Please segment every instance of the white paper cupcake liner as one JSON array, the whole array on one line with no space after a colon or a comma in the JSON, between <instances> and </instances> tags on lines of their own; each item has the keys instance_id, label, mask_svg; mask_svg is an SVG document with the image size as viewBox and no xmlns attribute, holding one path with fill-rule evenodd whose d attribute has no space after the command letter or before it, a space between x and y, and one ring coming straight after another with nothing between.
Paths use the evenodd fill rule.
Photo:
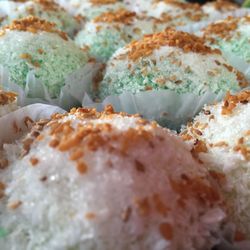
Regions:
<instances>
[{"instance_id":1,"label":"white paper cupcake liner","mask_svg":"<svg viewBox=\"0 0 250 250\"><path fill-rule=\"evenodd\" d=\"M23 133L27 131L29 126L27 125L32 121L37 121L41 119L45 119L50 117L52 114L57 113L63 113L66 111L56 106L55 106L43 104L33 104L19 109L4 116L0 118L0 148L5 143L10 143L19 138Z\"/></svg>"},{"instance_id":2,"label":"white paper cupcake liner","mask_svg":"<svg viewBox=\"0 0 250 250\"><path fill-rule=\"evenodd\" d=\"M4 90L13 91L18 94L18 105L23 106L28 105L34 103L45 103L59 106L65 109L75 106L80 106L83 97L85 92L88 92L95 76L101 64L95 63L88 63L83 67L77 70L66 78L65 81L64 87L62 87L59 97L54 99L50 98L49 93L46 86L39 80L35 77L34 72L30 71L27 76L26 81L25 87L24 89L15 83L10 79L9 72L4 66L0 65L0 85Z\"/></svg>"},{"instance_id":3,"label":"white paper cupcake liner","mask_svg":"<svg viewBox=\"0 0 250 250\"><path fill-rule=\"evenodd\" d=\"M238 70L243 73L247 80L250 82L250 63L248 63L243 59L238 56L234 55L233 53L227 52L222 52L224 57L232 66Z\"/></svg>"},{"instance_id":4,"label":"white paper cupcake liner","mask_svg":"<svg viewBox=\"0 0 250 250\"><path fill-rule=\"evenodd\" d=\"M250 9L245 8L241 8L239 9L234 11L228 12L221 14L216 15L213 17L209 18L209 20L197 22L198 23L182 26L176 27L176 29L186 32L193 33L197 33L210 24L214 22L219 20L224 19L230 16L237 17L242 17L246 15L250 15Z\"/></svg>"},{"instance_id":5,"label":"white paper cupcake liner","mask_svg":"<svg viewBox=\"0 0 250 250\"><path fill-rule=\"evenodd\" d=\"M90 107L94 107L98 110L102 110L106 105L111 104L118 112L122 111L131 114L139 113L141 115L145 118L151 120L155 120L161 124L161 125L169 127L169 128L178 130L181 126L191 120L202 108L206 104L210 104L223 98L223 92L217 95L212 93L208 91L204 95L200 96L195 95L191 93L182 94L178 94L173 91L169 90L153 90L151 91L142 92L135 94L127 92L120 95L114 96L110 96L104 99L103 102L99 103L92 101L90 97L86 94L83 99L82 104L84 106Z\"/></svg>"}]
</instances>

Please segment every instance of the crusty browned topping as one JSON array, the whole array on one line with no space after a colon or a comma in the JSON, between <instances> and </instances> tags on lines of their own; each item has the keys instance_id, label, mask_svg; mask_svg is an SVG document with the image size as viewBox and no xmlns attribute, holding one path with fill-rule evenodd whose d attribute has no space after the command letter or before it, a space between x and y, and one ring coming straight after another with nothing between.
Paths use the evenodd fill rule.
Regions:
<instances>
[{"instance_id":1,"label":"crusty browned topping","mask_svg":"<svg viewBox=\"0 0 250 250\"><path fill-rule=\"evenodd\" d=\"M85 218L89 220L92 220L96 218L96 214L92 212L89 212L85 214Z\"/></svg>"},{"instance_id":2,"label":"crusty browned topping","mask_svg":"<svg viewBox=\"0 0 250 250\"><path fill-rule=\"evenodd\" d=\"M16 101L17 97L17 94L13 92L6 92L2 90L0 90L0 105L4 105L12 103L15 101Z\"/></svg>"},{"instance_id":3,"label":"crusty browned topping","mask_svg":"<svg viewBox=\"0 0 250 250\"><path fill-rule=\"evenodd\" d=\"M230 1L224 0L217 0L215 1L214 1L210 3L208 3L208 5L211 4L213 5L215 9L221 11L225 11L225 10L227 11L234 10L240 7L236 4Z\"/></svg>"},{"instance_id":4,"label":"crusty browned topping","mask_svg":"<svg viewBox=\"0 0 250 250\"><path fill-rule=\"evenodd\" d=\"M197 197L197 200L204 201L204 200L212 202L212 203L220 200L221 198L220 193L214 188L208 184L204 182L204 179L198 176L197 177L193 176L192 178L185 175L183 175L183 179L181 181L170 179L170 183L173 190L179 194L184 199L191 196L193 197Z\"/></svg>"},{"instance_id":5,"label":"crusty browned topping","mask_svg":"<svg viewBox=\"0 0 250 250\"><path fill-rule=\"evenodd\" d=\"M39 159L35 157L31 157L30 160L30 162L32 166L36 166L39 162Z\"/></svg>"},{"instance_id":6,"label":"crusty browned topping","mask_svg":"<svg viewBox=\"0 0 250 250\"><path fill-rule=\"evenodd\" d=\"M89 1L93 4L91 5L102 5L109 4L113 4L119 1L115 0L91 0Z\"/></svg>"},{"instance_id":7,"label":"crusty browned topping","mask_svg":"<svg viewBox=\"0 0 250 250\"><path fill-rule=\"evenodd\" d=\"M59 9L63 9L55 2L53 1L55 0L34 0L31 2L33 2L37 3L41 5L46 12L46 10L49 11L58 11ZM15 2L19 2L24 3L29 1L31 0L15 0ZM34 9L31 7L30 11L31 9L31 11ZM29 13L31 14L33 13Z\"/></svg>"},{"instance_id":8,"label":"crusty browned topping","mask_svg":"<svg viewBox=\"0 0 250 250\"><path fill-rule=\"evenodd\" d=\"M155 49L159 49L160 47L165 46L177 47L183 50L184 53L193 52L203 54L214 54L214 53L218 54L222 53L216 49L211 49L210 47L206 46L203 39L191 34L185 32L179 31L169 28L162 32L155 34L146 35L140 40L134 41L128 45L129 51L128 53L129 59L134 61L142 57L148 56L152 54Z\"/></svg>"},{"instance_id":9,"label":"crusty browned topping","mask_svg":"<svg viewBox=\"0 0 250 250\"><path fill-rule=\"evenodd\" d=\"M167 4L175 5L175 6L180 8L184 10L188 9L197 10L201 10L201 6L197 3L193 3L183 2L176 0L154 0L155 3L162 2L166 3Z\"/></svg>"},{"instance_id":10,"label":"crusty browned topping","mask_svg":"<svg viewBox=\"0 0 250 250\"><path fill-rule=\"evenodd\" d=\"M244 91L243 91L235 95L231 95L230 92L227 92L226 97L225 95L224 102L222 108L222 115L228 115L232 114L232 113L235 108L239 103L243 104L247 104L250 100L250 91L248 90Z\"/></svg>"},{"instance_id":11,"label":"crusty browned topping","mask_svg":"<svg viewBox=\"0 0 250 250\"><path fill-rule=\"evenodd\" d=\"M6 187L4 183L0 182L0 199L4 197L5 187L6 189Z\"/></svg>"},{"instance_id":12,"label":"crusty browned topping","mask_svg":"<svg viewBox=\"0 0 250 250\"><path fill-rule=\"evenodd\" d=\"M30 16L22 19L14 20L11 24L4 27L2 29L0 32L0 35L4 35L7 30L12 30L25 31L33 33L37 33L41 31L43 31L57 34L62 38L65 40L68 40L67 34L55 28L56 25L54 23L48 22L46 21L33 16Z\"/></svg>"},{"instance_id":13,"label":"crusty browned topping","mask_svg":"<svg viewBox=\"0 0 250 250\"><path fill-rule=\"evenodd\" d=\"M8 208L14 210L18 208L22 205L22 202L20 201L15 201L13 202L12 202L8 204Z\"/></svg>"},{"instance_id":14,"label":"crusty browned topping","mask_svg":"<svg viewBox=\"0 0 250 250\"><path fill-rule=\"evenodd\" d=\"M227 19L213 23L209 25L204 29L203 30L203 37L213 43L214 42L216 42L213 37L212 35L214 34L224 39L230 39L232 35L231 32L231 31L235 31L237 29L240 18L230 17L227 18Z\"/></svg>"},{"instance_id":15,"label":"crusty browned topping","mask_svg":"<svg viewBox=\"0 0 250 250\"><path fill-rule=\"evenodd\" d=\"M44 139L44 134L39 134L42 129L46 127L51 138L48 144L51 147L62 152L67 152L71 161L75 162L77 171L81 174L86 174L88 170L87 163L84 161L85 151L95 151L102 147L106 147L110 150L114 150L111 142L119 140L120 148L115 149L120 152L118 153L125 154L132 147L134 147L134 143L140 141L144 142L152 138L152 131L143 130L143 126L150 123L135 115L127 115L123 113L115 113L112 106L107 106L103 112L98 112L94 109L81 108L77 109L71 109L70 113L53 115L49 123L47 120L38 122L34 124L31 133L40 132L35 136L30 136L30 134L23 140L23 149L24 151L23 156L29 152L32 144ZM115 133L109 133L114 129L112 125L108 123L94 124L91 120L100 119L110 119L117 114L124 116L131 116L138 117L138 127L129 129L128 131L121 132L121 136L116 136ZM71 115L75 115L77 119L81 120L90 119L90 121L85 125L80 123L75 127L72 126L72 121L70 120L63 121L62 118L66 117ZM144 165L139 161L135 159L135 167L138 171L142 172L146 171ZM32 165L39 163L32 158L31 161ZM155 128L155 124L152 123L152 128Z\"/></svg>"},{"instance_id":16,"label":"crusty browned topping","mask_svg":"<svg viewBox=\"0 0 250 250\"><path fill-rule=\"evenodd\" d=\"M62 9L59 4L58 4L53 0L33 0L34 2L38 3L42 6L44 10L51 11L57 11L61 9Z\"/></svg>"},{"instance_id":17,"label":"crusty browned topping","mask_svg":"<svg viewBox=\"0 0 250 250\"><path fill-rule=\"evenodd\" d=\"M161 225L160 223L159 230L160 232L163 237L167 240L172 240L174 235L173 228L171 224L167 223L162 223Z\"/></svg>"},{"instance_id":18,"label":"crusty browned topping","mask_svg":"<svg viewBox=\"0 0 250 250\"><path fill-rule=\"evenodd\" d=\"M136 13L135 12L131 12L127 10L123 9L119 9L119 10L111 12L106 12L98 16L94 19L94 22L100 22L111 23L115 22L127 24L128 25L132 23L136 15Z\"/></svg>"}]
</instances>

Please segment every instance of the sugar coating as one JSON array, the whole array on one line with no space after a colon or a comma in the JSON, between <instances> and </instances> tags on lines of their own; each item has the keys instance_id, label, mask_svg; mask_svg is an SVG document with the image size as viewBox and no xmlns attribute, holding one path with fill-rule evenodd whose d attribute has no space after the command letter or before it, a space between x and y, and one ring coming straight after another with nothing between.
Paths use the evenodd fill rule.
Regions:
<instances>
[{"instance_id":1,"label":"sugar coating","mask_svg":"<svg viewBox=\"0 0 250 250\"><path fill-rule=\"evenodd\" d=\"M76 19L71 16L67 12L54 2L50 0L36 0L32 1L17 2L11 1L0 1L1 15L2 19L1 20L1 27L10 24L13 20L22 18L26 17L30 15L38 17L47 21L55 23L57 28L67 33L72 36L78 27L79 25Z\"/></svg>"},{"instance_id":2,"label":"sugar coating","mask_svg":"<svg viewBox=\"0 0 250 250\"><path fill-rule=\"evenodd\" d=\"M211 170L219 171L221 173L217 179L223 190L229 204L230 211L230 215L232 219L244 233L245 237L249 239L250 231L249 218L250 220L250 191L249 186L250 182L249 178L250 166L250 106L250 91L244 91L236 95L227 94L224 101L212 106L205 106L203 111L194 119L193 123L188 125L182 132L182 138L191 146L196 153L197 157Z\"/></svg>"},{"instance_id":3,"label":"sugar coating","mask_svg":"<svg viewBox=\"0 0 250 250\"><path fill-rule=\"evenodd\" d=\"M97 89L99 98L103 99L110 95L118 95L126 91L136 94L141 91L167 89L175 91L177 93L193 93L197 95L201 95L209 90L215 93L228 90L239 90L241 85L239 81L239 72L228 65L224 58L218 53L211 52L207 53L201 53L190 50L185 52L184 49L188 47L188 38L183 38L182 48L172 46L164 45L165 38L161 40L163 45L155 45L162 38L158 38L165 33L160 33L157 35L144 39L149 48L145 47L142 39L140 49L136 48L139 43L132 44L118 50L108 62L104 77ZM173 34L189 36L187 33L179 33L173 30ZM197 48L202 47L202 40ZM189 44L195 44L192 39ZM168 34L171 35L171 30Z\"/></svg>"},{"instance_id":4,"label":"sugar coating","mask_svg":"<svg viewBox=\"0 0 250 250\"><path fill-rule=\"evenodd\" d=\"M210 25L203 30L204 37L209 45L215 48L218 48L226 54L224 55L234 55L239 57L245 61L245 62L250 63L250 44L249 40L250 28L249 23L250 25L250 16L246 16L241 18L236 18L230 17L224 20L218 21Z\"/></svg>"},{"instance_id":5,"label":"sugar coating","mask_svg":"<svg viewBox=\"0 0 250 250\"><path fill-rule=\"evenodd\" d=\"M67 76L86 64L88 60L87 54L82 51L70 40L65 40L57 34L43 31L35 33L25 31L11 30L6 30L4 35L0 36L0 64L7 68L10 73L11 80L22 87L25 87L27 75L31 72L33 72L36 78L42 82L47 87L52 98L57 97L65 83L65 80Z\"/></svg>"},{"instance_id":6,"label":"sugar coating","mask_svg":"<svg viewBox=\"0 0 250 250\"><path fill-rule=\"evenodd\" d=\"M33 127L32 131L20 142L16 145L5 146L5 153L9 154L10 165L2 171L0 179L3 197L0 201L0 227L6 233L1 243L2 249L9 249L18 246L19 250L28 249L94 249L108 250L113 249L127 250L134 249L156 250L181 249L209 249L219 242L220 228L225 217L221 198L216 186L212 183L206 169L193 158L184 143L174 135L153 123L149 123L138 117L121 114L114 114L110 106L104 113L97 113L93 110L79 109L63 116L57 115L49 122L41 122ZM19 157L21 147L23 156ZM13 154L19 159L17 162Z\"/></svg>"}]
</instances>

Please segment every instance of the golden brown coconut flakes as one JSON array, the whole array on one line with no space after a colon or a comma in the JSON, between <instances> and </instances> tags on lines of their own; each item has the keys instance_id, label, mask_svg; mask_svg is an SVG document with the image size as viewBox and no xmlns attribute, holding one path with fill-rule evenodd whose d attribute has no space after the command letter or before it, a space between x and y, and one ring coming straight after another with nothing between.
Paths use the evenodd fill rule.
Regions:
<instances>
[{"instance_id":1,"label":"golden brown coconut flakes","mask_svg":"<svg viewBox=\"0 0 250 250\"><path fill-rule=\"evenodd\" d=\"M119 10L112 12L106 12L98 16L94 19L94 22L98 22L111 23L115 22L122 23L128 25L132 24L132 21L133 23L135 16L136 18L136 14L135 12L131 12L124 9L119 9Z\"/></svg>"},{"instance_id":2,"label":"golden brown coconut flakes","mask_svg":"<svg viewBox=\"0 0 250 250\"><path fill-rule=\"evenodd\" d=\"M231 95L230 92L227 92L226 97L225 95L224 102L222 108L222 115L230 115L232 114L234 109L236 108L238 104L247 104L250 100L250 91L248 90L244 91L243 91L235 95Z\"/></svg>"},{"instance_id":3,"label":"golden brown coconut flakes","mask_svg":"<svg viewBox=\"0 0 250 250\"><path fill-rule=\"evenodd\" d=\"M221 11L228 10L226 11L234 10L240 7L236 4L232 2L225 0L218 0L216 1L215 1L211 3L214 7L217 10Z\"/></svg>"},{"instance_id":4,"label":"golden brown coconut flakes","mask_svg":"<svg viewBox=\"0 0 250 250\"><path fill-rule=\"evenodd\" d=\"M155 49L159 49L160 47L165 46L177 47L183 50L184 53L195 52L193 53L208 54L222 54L219 50L211 48L205 45L205 43L203 39L191 34L185 32L179 31L169 28L168 28L162 32L154 34L146 35L140 40L132 42L127 46L129 49L128 55L129 59L135 61L140 58L151 55Z\"/></svg>"},{"instance_id":5,"label":"golden brown coconut flakes","mask_svg":"<svg viewBox=\"0 0 250 250\"><path fill-rule=\"evenodd\" d=\"M215 41L213 37L214 34L224 39L231 39L232 35L232 33L231 32L236 30L238 28L238 24L241 18L229 17L228 18L222 21L217 22L209 25L204 29L203 30L203 37L213 43Z\"/></svg>"},{"instance_id":6,"label":"golden brown coconut flakes","mask_svg":"<svg viewBox=\"0 0 250 250\"><path fill-rule=\"evenodd\" d=\"M68 40L68 37L66 33L59 30L55 29L55 24L38 18L36 17L30 16L25 18L17 20L14 20L11 24L4 27L2 29L0 32L0 35L4 35L7 30L12 30L25 31L33 33L37 33L41 31L43 31L57 34L62 38L65 40Z\"/></svg>"},{"instance_id":7,"label":"golden brown coconut flakes","mask_svg":"<svg viewBox=\"0 0 250 250\"><path fill-rule=\"evenodd\" d=\"M15 102L17 98L17 94L13 92L8 92L1 90L0 91L0 105L6 105L14 102L14 100Z\"/></svg>"},{"instance_id":8,"label":"golden brown coconut flakes","mask_svg":"<svg viewBox=\"0 0 250 250\"><path fill-rule=\"evenodd\" d=\"M113 4L119 2L116 0L90 0L90 3L93 5L98 5L96 6L100 5Z\"/></svg>"},{"instance_id":9,"label":"golden brown coconut flakes","mask_svg":"<svg viewBox=\"0 0 250 250\"><path fill-rule=\"evenodd\" d=\"M129 115L122 113L115 113L112 106L107 106L103 112L98 112L94 109L81 108L77 109L75 108L70 111L70 113L53 115L51 120L42 122L42 131L43 127L49 127L49 133L51 137L51 141L49 142L49 146L63 152L69 152L69 159L76 162L76 168L80 174L84 174L88 171L88 167L83 160L85 150L90 151L96 151L101 147L105 147L109 150L113 150L112 145L112 141L117 141L118 139L121 143L121 147L117 149L117 153L125 154L130 148L134 147L134 143L139 142L144 142L150 140L152 137L152 131L147 131L142 127L146 124L151 124L152 129L156 127L155 123L150 123L140 118L138 118L138 127L121 133L119 136L110 132L114 129L112 125L108 123L94 125L91 120L95 119L112 119L117 114L124 116L128 116L139 117L136 115ZM32 144L36 141L43 140L44 137L38 134L36 138L28 136L23 142L24 156L28 153ZM87 124L78 124L75 129L72 125L72 121L61 121L62 117L66 117L69 115L74 115L77 119L84 120L90 120ZM136 169L141 173L145 172L145 168L140 162L136 161ZM31 164L35 165L39 162L35 162L32 158ZM39 124L36 123L34 127L35 127Z\"/></svg>"}]
</instances>

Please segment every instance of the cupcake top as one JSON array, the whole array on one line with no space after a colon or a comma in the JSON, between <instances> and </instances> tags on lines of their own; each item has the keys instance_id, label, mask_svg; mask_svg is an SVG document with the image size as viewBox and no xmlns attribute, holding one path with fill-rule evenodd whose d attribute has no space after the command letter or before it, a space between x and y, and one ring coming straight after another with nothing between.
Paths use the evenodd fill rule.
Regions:
<instances>
[{"instance_id":1,"label":"cupcake top","mask_svg":"<svg viewBox=\"0 0 250 250\"><path fill-rule=\"evenodd\" d=\"M73 36L75 32L79 25L76 19L71 16L62 8L56 3L52 0L31 0L33 1L25 0L21 1L0 1L1 14L2 18L1 19L1 27L10 24L13 20L23 18L31 15L45 20L51 22L55 23L57 28L62 30L72 36Z\"/></svg>"},{"instance_id":2,"label":"cupcake top","mask_svg":"<svg viewBox=\"0 0 250 250\"><path fill-rule=\"evenodd\" d=\"M18 109L17 102L17 94L13 92L8 92L1 90L0 91L0 117L5 115L17 109Z\"/></svg>"},{"instance_id":3,"label":"cupcake top","mask_svg":"<svg viewBox=\"0 0 250 250\"><path fill-rule=\"evenodd\" d=\"M232 2L225 0L215 0L217 1L207 2L203 5L202 6L202 10L211 17L228 12L237 10L239 7L238 5Z\"/></svg>"},{"instance_id":4,"label":"cupcake top","mask_svg":"<svg viewBox=\"0 0 250 250\"><path fill-rule=\"evenodd\" d=\"M76 15L79 15L87 19L88 20L90 20L98 16L102 13L106 12L113 11L123 8L125 8L125 6L121 1L115 0L85 0L87 1L79 2L79 6L77 10L76 11Z\"/></svg>"},{"instance_id":5,"label":"cupcake top","mask_svg":"<svg viewBox=\"0 0 250 250\"><path fill-rule=\"evenodd\" d=\"M47 22L34 17L28 17L23 19L14 21L11 25L4 27L0 32L0 64L9 71L11 80L22 87L25 87L27 80L31 75L34 75L36 79L47 87L50 95L53 98L58 97L61 89L64 86L66 77L85 65L88 60L88 55L77 47L68 37L65 33L56 29L55 24ZM39 95L37 92L35 95Z\"/></svg>"},{"instance_id":6,"label":"cupcake top","mask_svg":"<svg viewBox=\"0 0 250 250\"><path fill-rule=\"evenodd\" d=\"M190 24L208 19L208 15L204 12L199 4L195 3L189 3L176 0L156 0L152 5L147 14L156 18L164 20L168 23L170 19L171 20L171 24L175 26L183 26L189 24Z\"/></svg>"},{"instance_id":7,"label":"cupcake top","mask_svg":"<svg viewBox=\"0 0 250 250\"><path fill-rule=\"evenodd\" d=\"M210 248L219 242L220 229L225 216L222 205L223 201L217 188L212 182L205 168L196 162L183 142L174 135L154 123L150 123L137 116L115 113L109 105L104 112L99 113L92 109L75 109L64 115L54 115L51 120L35 123L29 134L15 146L4 147L7 155L15 149L19 160L12 159L1 175L3 195L0 218L2 228L6 233L1 246L7 249L14 244L20 249L37 247L41 249L67 249L71 248L104 249L185 249L201 249Z\"/></svg>"},{"instance_id":8,"label":"cupcake top","mask_svg":"<svg viewBox=\"0 0 250 250\"><path fill-rule=\"evenodd\" d=\"M250 227L248 222L250 218L250 202L249 187L250 181L248 173L250 164L250 91L247 90L235 95L228 93L223 101L214 105L209 106L205 106L203 111L196 117L192 123L188 124L181 134L183 139L187 141L192 146L192 150L199 159L207 165L209 169L222 172L218 181L222 187L228 200L230 207L231 216L248 239L250 234Z\"/></svg>"},{"instance_id":9,"label":"cupcake top","mask_svg":"<svg viewBox=\"0 0 250 250\"><path fill-rule=\"evenodd\" d=\"M120 9L115 11L103 13L95 18L91 21L87 22L83 30L79 32L75 39L76 43L81 47L85 49L89 52L91 56L99 60L103 61L107 61L112 55L116 50L124 46L132 40L138 39L142 37L143 35L156 32L163 25L160 21L154 18L140 16L133 12L124 9Z\"/></svg>"},{"instance_id":10,"label":"cupcake top","mask_svg":"<svg viewBox=\"0 0 250 250\"><path fill-rule=\"evenodd\" d=\"M214 47L219 48L227 55L233 55L238 56L248 63L250 62L250 46L249 37L250 31L249 26L250 20L250 16L246 16L241 18L233 17L229 17L226 19L215 22L206 27L203 31L203 35L207 42L209 44Z\"/></svg>"},{"instance_id":11,"label":"cupcake top","mask_svg":"<svg viewBox=\"0 0 250 250\"><path fill-rule=\"evenodd\" d=\"M99 98L103 99L107 96L120 94L126 91L136 93L141 91L167 89L172 90L178 93L193 93L199 96L208 90L216 93L230 89L239 89L247 84L245 79L242 74L230 66L221 55L219 50L213 49L205 45L203 39L191 34L171 29L167 29L163 32L145 36L141 40L135 41L126 46L115 53L108 63L103 81L95 87L99 94Z\"/></svg>"}]
</instances>

